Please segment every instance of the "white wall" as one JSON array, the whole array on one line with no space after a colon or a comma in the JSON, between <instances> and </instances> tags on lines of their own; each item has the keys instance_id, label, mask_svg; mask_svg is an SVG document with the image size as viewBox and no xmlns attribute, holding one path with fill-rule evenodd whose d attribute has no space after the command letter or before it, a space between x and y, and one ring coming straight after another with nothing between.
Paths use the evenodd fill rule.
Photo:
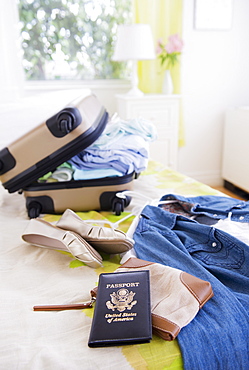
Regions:
<instances>
[{"instance_id":1,"label":"white wall","mask_svg":"<svg viewBox=\"0 0 249 370\"><path fill-rule=\"evenodd\" d=\"M18 21L18 13L16 5L13 1L0 0L0 71L0 102L10 102L19 97L23 90L24 74L21 64L21 60L22 54L19 36Z\"/></svg>"},{"instance_id":2,"label":"white wall","mask_svg":"<svg viewBox=\"0 0 249 370\"><path fill-rule=\"evenodd\" d=\"M232 28L228 31L199 31L194 29L194 0L184 0L183 35L185 46L182 58L182 95L185 129L186 145L179 150L179 171L210 185L218 185L222 183L221 176L221 170L223 135L224 113L230 107L249 105L249 0L234 0Z\"/></svg>"}]
</instances>

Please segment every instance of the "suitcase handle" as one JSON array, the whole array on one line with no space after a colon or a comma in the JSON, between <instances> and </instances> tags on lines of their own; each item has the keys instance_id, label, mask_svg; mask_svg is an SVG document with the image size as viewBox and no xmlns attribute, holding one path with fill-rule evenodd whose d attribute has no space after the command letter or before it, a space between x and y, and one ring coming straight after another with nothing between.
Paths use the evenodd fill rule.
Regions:
<instances>
[{"instance_id":1,"label":"suitcase handle","mask_svg":"<svg viewBox=\"0 0 249 370\"><path fill-rule=\"evenodd\" d=\"M82 121L82 117L78 108L74 107L69 107L62 110L55 115L50 118L46 121L46 124L49 130L52 134L53 136L57 137L61 137L65 136L72 131L78 126L80 125Z\"/></svg>"},{"instance_id":2,"label":"suitcase handle","mask_svg":"<svg viewBox=\"0 0 249 370\"><path fill-rule=\"evenodd\" d=\"M72 131L72 127L73 127L72 123L72 119L69 115L68 118L69 119L64 119L60 120L59 125L59 129L60 127L61 132L66 134Z\"/></svg>"},{"instance_id":3,"label":"suitcase handle","mask_svg":"<svg viewBox=\"0 0 249 370\"><path fill-rule=\"evenodd\" d=\"M73 129L73 125L75 120L75 117L71 114L67 112L63 112L58 118L58 125L59 129L62 133L66 135L66 134L70 133Z\"/></svg>"},{"instance_id":4,"label":"suitcase handle","mask_svg":"<svg viewBox=\"0 0 249 370\"><path fill-rule=\"evenodd\" d=\"M15 159L7 147L4 147L0 152L0 175L2 175L10 170L15 167L16 163L16 161Z\"/></svg>"}]
</instances>

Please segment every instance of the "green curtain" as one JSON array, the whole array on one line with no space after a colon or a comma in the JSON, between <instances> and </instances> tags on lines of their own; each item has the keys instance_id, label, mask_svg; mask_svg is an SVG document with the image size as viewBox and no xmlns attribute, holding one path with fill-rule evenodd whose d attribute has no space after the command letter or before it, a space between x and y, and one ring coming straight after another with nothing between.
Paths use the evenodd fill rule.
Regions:
<instances>
[{"instance_id":1,"label":"green curtain","mask_svg":"<svg viewBox=\"0 0 249 370\"><path fill-rule=\"evenodd\" d=\"M165 44L168 40L168 37L173 34L177 33L182 37L182 0L133 0L133 5L134 23L143 23L150 24L152 30L155 46L156 49L158 39L162 39ZM164 71L161 67L158 58L154 60L148 61L139 61L138 66L139 88L146 93L161 93L164 74ZM174 94L180 94L181 90L180 62L171 69L171 73L174 86ZM179 145L184 146L184 132L182 116L182 108L181 110L179 137Z\"/></svg>"}]
</instances>

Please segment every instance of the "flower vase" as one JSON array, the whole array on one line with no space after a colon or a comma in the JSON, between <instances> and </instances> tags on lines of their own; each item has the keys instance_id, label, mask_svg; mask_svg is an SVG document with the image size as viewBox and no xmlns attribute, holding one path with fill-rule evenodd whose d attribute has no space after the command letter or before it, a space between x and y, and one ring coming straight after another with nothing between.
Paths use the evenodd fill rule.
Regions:
<instances>
[{"instance_id":1,"label":"flower vase","mask_svg":"<svg viewBox=\"0 0 249 370\"><path fill-rule=\"evenodd\" d=\"M172 94L173 92L174 86L173 88L173 83L171 75L170 70L165 70L164 78L163 80L162 93L165 94Z\"/></svg>"}]
</instances>

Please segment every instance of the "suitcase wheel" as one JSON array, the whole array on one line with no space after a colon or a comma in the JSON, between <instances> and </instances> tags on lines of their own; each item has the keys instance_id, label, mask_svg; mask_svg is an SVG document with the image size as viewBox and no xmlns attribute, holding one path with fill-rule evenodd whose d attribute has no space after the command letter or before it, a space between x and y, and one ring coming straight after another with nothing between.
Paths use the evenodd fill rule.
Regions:
<instances>
[{"instance_id":1,"label":"suitcase wheel","mask_svg":"<svg viewBox=\"0 0 249 370\"><path fill-rule=\"evenodd\" d=\"M112 210L115 214L116 216L120 216L122 212L123 212L125 207L129 205L131 200L131 197L127 196L124 198L120 198L115 196L112 202Z\"/></svg>"},{"instance_id":2,"label":"suitcase wheel","mask_svg":"<svg viewBox=\"0 0 249 370\"><path fill-rule=\"evenodd\" d=\"M40 203L35 201L34 201L30 202L30 203L27 208L28 215L31 220L31 218L35 218L39 217L40 213L41 213L42 207Z\"/></svg>"}]
</instances>

